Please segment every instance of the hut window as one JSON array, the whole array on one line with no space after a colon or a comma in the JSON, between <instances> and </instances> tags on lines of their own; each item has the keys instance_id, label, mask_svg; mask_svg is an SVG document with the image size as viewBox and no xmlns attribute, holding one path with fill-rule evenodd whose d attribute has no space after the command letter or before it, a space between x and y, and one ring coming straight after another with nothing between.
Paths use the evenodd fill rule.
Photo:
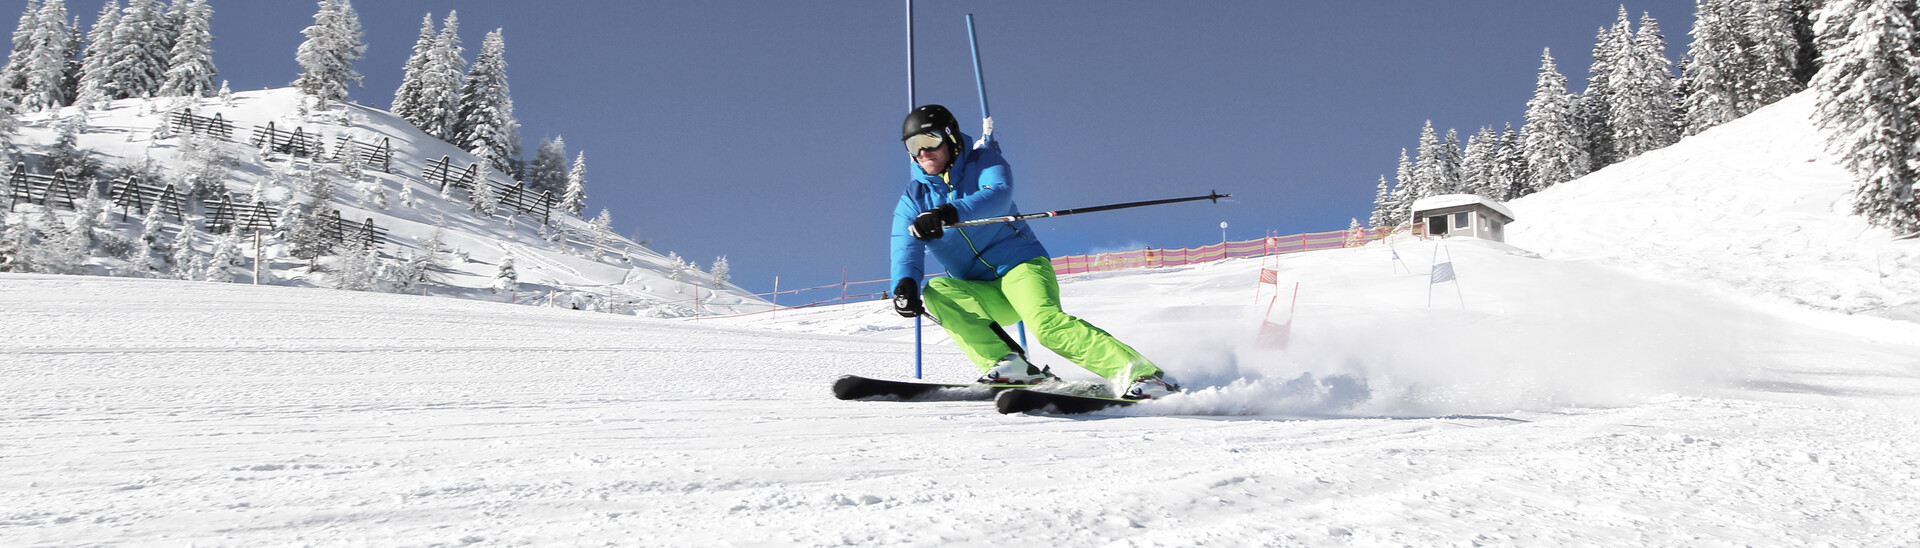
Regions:
<instances>
[{"instance_id":1,"label":"hut window","mask_svg":"<svg viewBox=\"0 0 1920 548\"><path fill-rule=\"evenodd\" d=\"M1454 214L1454 218L1453 223L1454 227L1463 229L1469 227L1469 212L1459 212Z\"/></svg>"}]
</instances>

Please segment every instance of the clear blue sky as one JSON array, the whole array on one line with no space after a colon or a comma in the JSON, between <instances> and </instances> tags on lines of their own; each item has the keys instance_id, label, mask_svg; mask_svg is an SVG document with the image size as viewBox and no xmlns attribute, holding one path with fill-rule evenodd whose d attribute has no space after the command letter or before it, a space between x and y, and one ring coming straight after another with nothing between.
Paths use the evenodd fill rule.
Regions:
<instances>
[{"instance_id":1,"label":"clear blue sky","mask_svg":"<svg viewBox=\"0 0 1920 548\"><path fill-rule=\"evenodd\" d=\"M975 13L996 133L1014 169L1018 202L1026 212L1204 193L1213 189L1235 194L1232 203L1171 205L1037 221L1033 225L1054 255L1154 246L1189 247L1220 241L1222 220L1231 239L1340 229L1370 214L1377 177L1392 174L1400 148L1413 148L1424 121L1470 134L1480 126L1521 122L1543 47L1549 47L1576 90L1583 87L1596 30L1614 23L1619 1L1355 1L1351 2L1011 0L964 2L916 1L918 100L947 105L977 134L979 114L964 17ZM808 285L885 278L891 209L905 183L908 163L897 132L907 108L905 2L655 1L364 0L355 4L366 32L365 87L350 90L358 103L387 108L424 14L438 19L457 8L469 62L489 29L504 28L513 96L529 154L543 136L564 135L571 153L587 152L591 213L610 208L617 230L708 265L715 256L728 255L737 283L755 291ZM293 54L317 4L283 0L212 0L215 62L235 91L285 86L298 74ZM1626 4L1636 21L1643 10L1659 20L1676 61L1689 43L1693 0L1658 0ZM101 3L80 1L67 7L90 27ZM17 15L25 1L12 0L5 15Z\"/></svg>"}]
</instances>

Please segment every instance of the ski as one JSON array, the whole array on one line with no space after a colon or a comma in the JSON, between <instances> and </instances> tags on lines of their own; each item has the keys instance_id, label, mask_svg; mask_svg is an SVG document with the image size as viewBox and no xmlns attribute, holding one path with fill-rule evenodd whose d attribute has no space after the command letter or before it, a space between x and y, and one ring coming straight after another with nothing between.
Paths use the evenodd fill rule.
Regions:
<instances>
[{"instance_id":1,"label":"ski","mask_svg":"<svg viewBox=\"0 0 1920 548\"><path fill-rule=\"evenodd\" d=\"M985 401L993 399L994 395L1002 390L1025 387L1027 385L996 385L972 383L934 383L877 379L852 375L845 375L836 380L831 388L835 397L842 400L850 400L874 398L893 398L901 400L914 400Z\"/></svg>"},{"instance_id":2,"label":"ski","mask_svg":"<svg viewBox=\"0 0 1920 548\"><path fill-rule=\"evenodd\" d=\"M1109 408L1133 405L1137 400L1049 392L1020 388L1002 390L994 399L997 410L1003 414L1032 412L1066 414L1077 414L1091 412Z\"/></svg>"}]
</instances>

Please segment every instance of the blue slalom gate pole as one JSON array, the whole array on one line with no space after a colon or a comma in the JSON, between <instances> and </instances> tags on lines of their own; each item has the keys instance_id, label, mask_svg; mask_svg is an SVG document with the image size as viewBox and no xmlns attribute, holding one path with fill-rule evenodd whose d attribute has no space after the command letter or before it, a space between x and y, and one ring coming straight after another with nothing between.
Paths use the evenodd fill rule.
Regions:
<instances>
[{"instance_id":1,"label":"blue slalom gate pole","mask_svg":"<svg viewBox=\"0 0 1920 548\"><path fill-rule=\"evenodd\" d=\"M917 107L915 93L914 70L913 10L912 0L906 0L906 18L908 70L909 111ZM923 355L922 351L923 333L922 327L923 323L920 317L916 315L914 330L915 341L914 352L914 379L923 379Z\"/></svg>"},{"instance_id":2,"label":"blue slalom gate pole","mask_svg":"<svg viewBox=\"0 0 1920 548\"><path fill-rule=\"evenodd\" d=\"M986 92L977 39L974 25L973 14L967 14L967 22L970 45L983 118L983 130L982 139L989 143L993 142L991 116Z\"/></svg>"}]
</instances>

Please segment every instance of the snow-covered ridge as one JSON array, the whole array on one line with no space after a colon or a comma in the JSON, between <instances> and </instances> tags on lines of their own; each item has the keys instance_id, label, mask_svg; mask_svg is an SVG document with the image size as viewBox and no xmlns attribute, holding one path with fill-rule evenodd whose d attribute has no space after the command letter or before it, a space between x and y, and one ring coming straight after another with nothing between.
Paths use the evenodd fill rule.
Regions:
<instances>
[{"instance_id":1,"label":"snow-covered ridge","mask_svg":"<svg viewBox=\"0 0 1920 548\"><path fill-rule=\"evenodd\" d=\"M424 292L485 300L626 311L669 316L736 313L763 310L770 305L732 284L715 284L706 273L681 267L676 276L676 261L612 232L595 230L588 221L555 210L550 224L505 210L486 220L469 211L464 192L443 200L437 184L425 182L422 174L430 162L449 156L458 167L478 161L472 155L427 134L383 110L348 103L303 115L302 98L292 88L234 93L231 98L131 100L114 101L107 109L89 112L77 143L112 173L148 171L161 175L149 185L161 186L183 175L186 128L165 127L169 112L186 107L202 117L218 115L234 125L232 140L214 145L233 163L223 189L244 202L256 196L282 211L306 199L304 181L315 160L267 152L249 142L255 128L272 124L282 132L298 129L332 149L343 136L363 145L390 141L393 153L391 173L365 169L365 185L340 180L332 205L351 223L368 219L387 232L390 243L379 251L395 261L425 253L418 244L441 227L445 268ZM326 272L308 273L304 261L290 257L285 242L269 241L264 279L276 284L332 287L338 283ZM14 142L28 154L44 154L56 141L59 123L80 113L70 106L57 112L22 116L22 132ZM152 269L127 258L93 257L87 269L97 274L171 276L169 268ZM519 277L518 291L492 291L502 261L510 259ZM125 224L115 214L105 230L121 232L131 241L142 232L138 215ZM239 282L251 283L252 242L246 244ZM13 220L33 223L35 205L21 204ZM370 199L376 184L392 204L383 210ZM331 150L320 166L335 167ZM212 247L216 239L207 236L199 246ZM322 267L332 266L336 259L322 259ZM189 215L202 228L204 217ZM410 206L398 196L410 194Z\"/></svg>"},{"instance_id":2,"label":"snow-covered ridge","mask_svg":"<svg viewBox=\"0 0 1920 548\"><path fill-rule=\"evenodd\" d=\"M1634 270L1652 277L1699 284L1731 294L1816 309L1920 321L1920 240L1894 240L1895 235L1849 213L1849 196L1857 181L1835 161L1813 119L1817 94L1808 90L1752 114L1509 204L1518 218L1508 229L1508 242L1555 260L1596 261Z\"/></svg>"}]
</instances>

